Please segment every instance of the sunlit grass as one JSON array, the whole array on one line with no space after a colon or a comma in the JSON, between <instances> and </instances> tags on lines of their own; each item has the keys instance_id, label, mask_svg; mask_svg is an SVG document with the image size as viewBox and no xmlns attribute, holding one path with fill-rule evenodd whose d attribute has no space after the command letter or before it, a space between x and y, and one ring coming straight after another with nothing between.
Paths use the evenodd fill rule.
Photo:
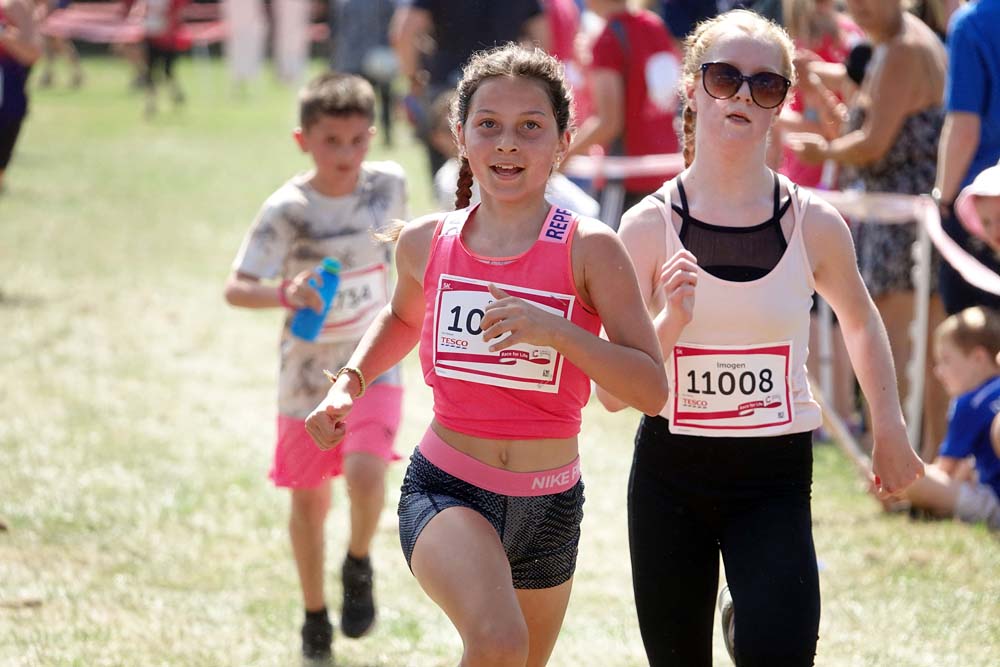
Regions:
<instances>
[{"instance_id":1,"label":"sunlit grass","mask_svg":"<svg viewBox=\"0 0 1000 667\"><path fill-rule=\"evenodd\" d=\"M145 122L123 64L91 58L84 91L35 91L33 109L0 202L0 515L9 528L0 534L0 665L167 665L171 666L296 665L301 607L286 534L287 496L266 481L273 436L278 314L229 309L221 299L222 283L242 236L263 199L293 173L309 165L290 140L295 115L293 92L265 79L240 98L228 89L220 63L183 61L180 72L190 95L188 107ZM878 513L834 448L818 447L814 490L815 531L824 597L818 665L991 666L1000 663L999 545L982 529L945 522L921 523ZM608 415L593 404L586 410L582 444L587 490L586 519L574 595L552 666L645 665L633 611L625 518L625 492L635 414ZM461 644L444 616L420 591L400 555L394 510L403 467L392 469L387 505L374 550L380 618L376 631L363 641L336 640L339 665L454 666ZM427 211L430 200L422 153L408 140L401 122L391 154L376 141L374 158L391 156L408 167L413 212ZM407 452L423 431L430 413L429 395L412 360L405 367L408 394L399 450ZM336 607L339 563L345 548L346 502L339 486L329 529L329 600ZM716 665L729 664L717 637Z\"/></svg>"}]
</instances>

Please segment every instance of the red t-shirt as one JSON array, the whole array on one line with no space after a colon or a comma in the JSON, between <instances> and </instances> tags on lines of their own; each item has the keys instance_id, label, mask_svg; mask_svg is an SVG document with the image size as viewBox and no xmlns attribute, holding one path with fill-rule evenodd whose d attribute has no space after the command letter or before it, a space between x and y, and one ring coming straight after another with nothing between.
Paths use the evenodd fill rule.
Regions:
<instances>
[{"instance_id":1,"label":"red t-shirt","mask_svg":"<svg viewBox=\"0 0 1000 667\"><path fill-rule=\"evenodd\" d=\"M673 57L678 73L680 68L680 58L670 34L661 19L650 11L641 10L634 12L624 12L608 17L607 25L592 47L592 69L612 69L622 75L625 85L625 109L622 151L611 150L629 156L677 153L679 145L673 123L677 104L675 91L671 89L669 108L663 108L654 103L647 91L646 63L656 54L665 53ZM625 179L625 188L631 192L654 192L671 174L665 174L661 177L657 176Z\"/></svg>"},{"instance_id":2,"label":"red t-shirt","mask_svg":"<svg viewBox=\"0 0 1000 667\"><path fill-rule=\"evenodd\" d=\"M2 4L0 4L0 29L5 28L8 24L3 8ZM7 54L2 45L0 45L0 58L4 57Z\"/></svg>"},{"instance_id":3,"label":"red t-shirt","mask_svg":"<svg viewBox=\"0 0 1000 667\"><path fill-rule=\"evenodd\" d=\"M542 3L551 35L551 45L549 52L564 64L567 80L573 92L575 121L579 126L591 113L591 106L584 68L578 61L575 46L575 40L580 27L580 12L574 0L543 0Z\"/></svg>"},{"instance_id":4,"label":"red t-shirt","mask_svg":"<svg viewBox=\"0 0 1000 667\"><path fill-rule=\"evenodd\" d=\"M574 42L579 26L579 11L574 0L543 0L542 4L548 23L551 35L551 43L550 54L562 62L572 60L574 56Z\"/></svg>"}]
</instances>

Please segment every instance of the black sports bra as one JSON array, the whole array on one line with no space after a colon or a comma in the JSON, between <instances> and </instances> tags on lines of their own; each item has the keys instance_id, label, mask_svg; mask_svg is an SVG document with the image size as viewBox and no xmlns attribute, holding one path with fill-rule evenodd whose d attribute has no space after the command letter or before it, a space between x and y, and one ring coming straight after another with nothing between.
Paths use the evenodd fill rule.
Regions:
<instances>
[{"instance_id":1,"label":"black sports bra","mask_svg":"<svg viewBox=\"0 0 1000 667\"><path fill-rule=\"evenodd\" d=\"M715 225L698 220L690 215L686 193L681 180L677 179L677 187L681 202L681 206L671 203L671 208L680 215L682 221L679 236L682 245L698 259L699 266L712 275L724 280L736 282L749 282L766 276L779 262L788 245L780 221L792 202L790 197L782 204L780 200L780 183L776 173L774 177L773 215L763 223L747 227L732 227ZM660 193L652 195L666 204L666 198Z\"/></svg>"}]
</instances>

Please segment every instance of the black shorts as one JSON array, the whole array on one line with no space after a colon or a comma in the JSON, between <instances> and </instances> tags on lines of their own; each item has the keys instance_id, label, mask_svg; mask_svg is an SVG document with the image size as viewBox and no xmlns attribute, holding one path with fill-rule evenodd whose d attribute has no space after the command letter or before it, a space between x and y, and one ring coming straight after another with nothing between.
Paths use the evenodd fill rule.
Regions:
<instances>
[{"instance_id":1,"label":"black shorts","mask_svg":"<svg viewBox=\"0 0 1000 667\"><path fill-rule=\"evenodd\" d=\"M9 163L23 122L23 117L7 118L0 115L0 170L5 170Z\"/></svg>"},{"instance_id":2,"label":"black shorts","mask_svg":"<svg viewBox=\"0 0 1000 667\"><path fill-rule=\"evenodd\" d=\"M151 40L147 39L145 42L146 64L147 68L146 75L146 81L148 85L155 85L155 77L159 75L154 73L161 70L166 79L173 79L173 68L178 52L174 50L162 47L157 45Z\"/></svg>"},{"instance_id":3,"label":"black shorts","mask_svg":"<svg viewBox=\"0 0 1000 667\"><path fill-rule=\"evenodd\" d=\"M432 518L445 509L453 507L468 507L483 516L495 529L503 545L510 564L514 589L543 589L557 586L571 579L575 570L585 498L582 480L566 491L548 495L524 497L503 495L482 489L453 476L434 465L416 449L411 457L401 489L401 496L398 510L400 539L405 558L409 564L419 535Z\"/></svg>"}]
</instances>

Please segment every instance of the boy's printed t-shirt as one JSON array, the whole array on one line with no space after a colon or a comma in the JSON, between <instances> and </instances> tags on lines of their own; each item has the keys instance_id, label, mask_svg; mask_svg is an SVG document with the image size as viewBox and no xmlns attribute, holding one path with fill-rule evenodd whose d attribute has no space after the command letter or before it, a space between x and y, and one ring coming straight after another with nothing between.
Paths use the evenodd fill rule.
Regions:
<instances>
[{"instance_id":1,"label":"boy's printed t-shirt","mask_svg":"<svg viewBox=\"0 0 1000 667\"><path fill-rule=\"evenodd\" d=\"M940 455L960 459L974 456L980 483L990 486L1000 498L1000 462L991 446L990 437L991 422L1000 410L1000 375L987 381L975 389L957 397L951 405L947 435L940 449Z\"/></svg>"},{"instance_id":2,"label":"boy's printed t-shirt","mask_svg":"<svg viewBox=\"0 0 1000 667\"><path fill-rule=\"evenodd\" d=\"M374 239L371 232L383 228L393 219L407 219L405 174L396 162L364 162L354 193L338 197L323 196L311 187L305 174L293 177L266 200L246 237L233 265L236 271L265 279L291 279L300 272L313 269L327 256L338 259L342 265L340 283L322 333L312 344L290 334L293 310L286 315L281 338L278 398L278 410L282 415L304 419L326 395L330 383L322 373L323 368L335 370L346 364L367 326L389 300L392 246ZM394 368L374 381L398 384L400 380L399 368Z\"/></svg>"}]
</instances>

